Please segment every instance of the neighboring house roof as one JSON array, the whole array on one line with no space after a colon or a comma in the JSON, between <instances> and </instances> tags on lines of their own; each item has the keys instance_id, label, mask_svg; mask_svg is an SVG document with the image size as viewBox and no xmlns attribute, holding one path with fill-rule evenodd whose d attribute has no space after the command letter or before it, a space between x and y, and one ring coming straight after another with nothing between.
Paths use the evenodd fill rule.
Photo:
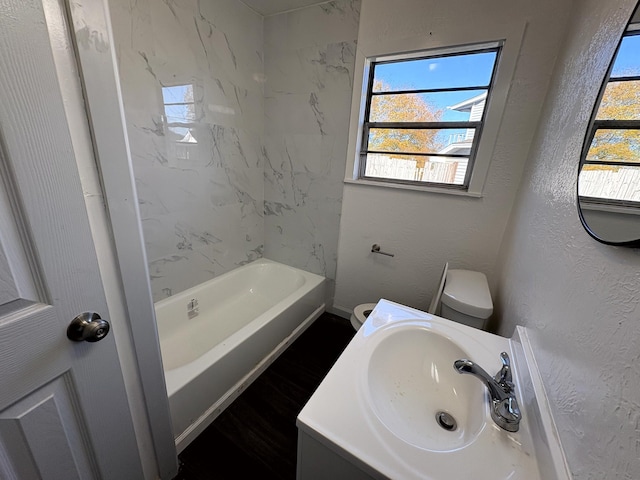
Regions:
<instances>
[{"instance_id":1,"label":"neighboring house roof","mask_svg":"<svg viewBox=\"0 0 640 480\"><path fill-rule=\"evenodd\" d=\"M480 94L453 105L445 107L449 110L455 110L461 112L466 112L470 114L470 121L477 121L481 119L487 96L487 91ZM446 146L437 153L443 154L456 154L469 155L472 147L475 130L472 128L466 130L465 134L452 138Z\"/></svg>"},{"instance_id":2,"label":"neighboring house roof","mask_svg":"<svg viewBox=\"0 0 640 480\"><path fill-rule=\"evenodd\" d=\"M177 141L179 143L198 143L191 133L191 131L188 131L182 139Z\"/></svg>"},{"instance_id":3,"label":"neighboring house roof","mask_svg":"<svg viewBox=\"0 0 640 480\"><path fill-rule=\"evenodd\" d=\"M442 149L438 151L438 153L445 154L463 154L468 155L471 149L472 145L473 139L468 140L464 140L459 142L451 143Z\"/></svg>"},{"instance_id":4,"label":"neighboring house roof","mask_svg":"<svg viewBox=\"0 0 640 480\"><path fill-rule=\"evenodd\" d=\"M476 96L463 101L451 106L445 107L450 110L454 110L463 112L467 111L470 112L473 106L480 103L487 98L487 93L486 91Z\"/></svg>"}]
</instances>

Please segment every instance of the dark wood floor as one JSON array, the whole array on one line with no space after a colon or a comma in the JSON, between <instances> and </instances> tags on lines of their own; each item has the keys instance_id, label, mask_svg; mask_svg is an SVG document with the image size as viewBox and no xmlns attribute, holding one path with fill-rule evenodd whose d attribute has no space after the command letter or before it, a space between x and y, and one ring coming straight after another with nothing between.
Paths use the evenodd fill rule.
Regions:
<instances>
[{"instance_id":1,"label":"dark wood floor","mask_svg":"<svg viewBox=\"0 0 640 480\"><path fill-rule=\"evenodd\" d=\"M175 480L246 479L295 479L297 431L295 424L295 418L350 340L354 333L348 320L326 313L317 320L245 391L196 439L179 455L180 471Z\"/></svg>"}]
</instances>

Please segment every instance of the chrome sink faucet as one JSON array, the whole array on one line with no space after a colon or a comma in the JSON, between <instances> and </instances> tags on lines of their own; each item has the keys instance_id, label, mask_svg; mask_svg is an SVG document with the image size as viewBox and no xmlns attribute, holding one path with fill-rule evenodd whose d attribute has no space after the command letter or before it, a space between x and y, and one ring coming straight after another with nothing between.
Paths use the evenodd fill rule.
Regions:
<instances>
[{"instance_id":1,"label":"chrome sink faucet","mask_svg":"<svg viewBox=\"0 0 640 480\"><path fill-rule=\"evenodd\" d=\"M515 389L512 379L511 369L509 357L505 351L500 354L502 365L501 369L493 378L478 365L467 359L459 359L454 362L454 369L462 374L471 374L483 382L486 386L489 392L491 399L491 416L495 423L503 429L510 432L517 432L519 428L519 423L522 417L515 395Z\"/></svg>"}]
</instances>

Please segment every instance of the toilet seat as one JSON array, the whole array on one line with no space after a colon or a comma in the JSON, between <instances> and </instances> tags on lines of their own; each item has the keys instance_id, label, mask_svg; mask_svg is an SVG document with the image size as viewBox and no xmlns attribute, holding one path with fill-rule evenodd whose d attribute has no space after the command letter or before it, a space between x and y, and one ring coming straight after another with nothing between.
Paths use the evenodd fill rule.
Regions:
<instances>
[{"instance_id":1,"label":"toilet seat","mask_svg":"<svg viewBox=\"0 0 640 480\"><path fill-rule=\"evenodd\" d=\"M365 303L356 306L353 311L350 320L353 327L356 331L360 328L376 305L376 303Z\"/></svg>"}]
</instances>

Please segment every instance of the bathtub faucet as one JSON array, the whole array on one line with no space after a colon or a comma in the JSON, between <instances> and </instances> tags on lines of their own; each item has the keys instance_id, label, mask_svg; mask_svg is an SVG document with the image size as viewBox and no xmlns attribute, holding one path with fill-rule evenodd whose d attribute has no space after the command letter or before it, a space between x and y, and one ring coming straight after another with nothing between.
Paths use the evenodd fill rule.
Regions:
<instances>
[{"instance_id":1,"label":"bathtub faucet","mask_svg":"<svg viewBox=\"0 0 640 480\"><path fill-rule=\"evenodd\" d=\"M467 359L459 359L454 362L454 369L462 374L469 374L475 377L484 383L488 389L491 400L491 416L495 423L506 431L513 432L517 432L519 428L519 423L522 416L515 395L515 389L512 379L511 369L509 357L506 352L502 352L500 356L503 364L501 370L497 373L495 377L491 377L485 370L475 363Z\"/></svg>"}]
</instances>

